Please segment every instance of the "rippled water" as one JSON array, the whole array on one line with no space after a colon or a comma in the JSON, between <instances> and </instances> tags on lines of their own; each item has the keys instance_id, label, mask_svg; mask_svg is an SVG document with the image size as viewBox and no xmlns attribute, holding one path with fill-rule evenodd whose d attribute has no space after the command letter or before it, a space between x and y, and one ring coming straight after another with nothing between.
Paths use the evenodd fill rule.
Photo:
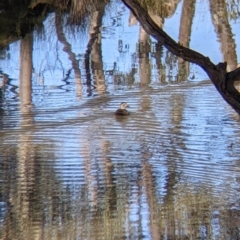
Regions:
<instances>
[{"instance_id":1,"label":"rippled water","mask_svg":"<svg viewBox=\"0 0 240 240\"><path fill-rule=\"evenodd\" d=\"M35 40L33 54L33 83L31 92L25 91L25 95L20 95L19 80L19 60L13 54L19 51L19 43L13 43L9 50L10 58L1 60L0 65L2 83L7 76L8 82L4 86L4 98L0 99L3 110L0 117L0 239L199 239L239 239L239 212L240 208L239 189L240 124L239 117L224 101L210 82L206 80L203 71L192 65L188 81L176 81L176 68L169 67L169 77L166 82L159 81L159 72L152 70L150 78L147 72L147 67L133 54L138 34L139 26L127 27L128 11L119 3L118 10L111 14L122 24L116 27L107 25L113 16L106 15L103 31L102 53L105 81L101 88L90 88L85 84L86 76L81 53L85 51L85 46L74 46L75 38L67 37L72 44L72 48L79 57L83 86L80 90L70 65L67 54L61 50L63 46L49 33L44 41ZM122 101L128 101L130 114L128 117L115 117L114 112ZM133 83L126 76L131 68L133 59L137 60ZM120 33L127 45L123 45L127 53L116 51ZM50 39L48 52L43 50L46 42ZM54 16L50 15L44 24L49 24ZM31 98L31 104L25 104L26 96ZM71 68L69 78L64 78ZM108 53L107 46L114 50ZM104 83L107 90L102 92ZM111 71L115 63L117 67ZM150 57L151 62L156 58ZM128 41L130 35L132 40Z\"/></svg>"}]
</instances>

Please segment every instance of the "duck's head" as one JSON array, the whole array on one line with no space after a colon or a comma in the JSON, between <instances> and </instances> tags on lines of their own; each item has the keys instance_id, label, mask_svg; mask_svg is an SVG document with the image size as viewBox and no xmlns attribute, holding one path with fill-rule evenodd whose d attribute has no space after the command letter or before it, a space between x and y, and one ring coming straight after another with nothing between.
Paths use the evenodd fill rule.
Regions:
<instances>
[{"instance_id":1,"label":"duck's head","mask_svg":"<svg viewBox=\"0 0 240 240\"><path fill-rule=\"evenodd\" d=\"M126 109L128 106L129 105L125 102L122 102L120 105L120 109Z\"/></svg>"}]
</instances>

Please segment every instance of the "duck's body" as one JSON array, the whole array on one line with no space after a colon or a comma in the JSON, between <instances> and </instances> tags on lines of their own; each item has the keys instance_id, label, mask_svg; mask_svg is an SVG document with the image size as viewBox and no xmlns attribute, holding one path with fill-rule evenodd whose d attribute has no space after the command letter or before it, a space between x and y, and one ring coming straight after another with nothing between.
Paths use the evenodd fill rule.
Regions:
<instances>
[{"instance_id":1,"label":"duck's body","mask_svg":"<svg viewBox=\"0 0 240 240\"><path fill-rule=\"evenodd\" d=\"M126 116L130 114L126 109L119 109L115 111L115 115L118 116Z\"/></svg>"},{"instance_id":2,"label":"duck's body","mask_svg":"<svg viewBox=\"0 0 240 240\"><path fill-rule=\"evenodd\" d=\"M128 108L128 104L126 102L122 102L119 109L116 110L115 113L116 116L128 116L130 114L126 109L127 106Z\"/></svg>"}]
</instances>

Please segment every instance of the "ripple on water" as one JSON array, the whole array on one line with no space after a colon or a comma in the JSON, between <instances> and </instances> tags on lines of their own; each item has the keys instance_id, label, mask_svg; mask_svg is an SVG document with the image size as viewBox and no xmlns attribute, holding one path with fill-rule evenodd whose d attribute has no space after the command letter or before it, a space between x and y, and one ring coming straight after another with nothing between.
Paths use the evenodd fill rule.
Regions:
<instances>
[{"instance_id":1,"label":"ripple on water","mask_svg":"<svg viewBox=\"0 0 240 240\"><path fill-rule=\"evenodd\" d=\"M41 220L41 214L45 215L44 219L46 225L50 224L48 216L52 216L56 224L60 224L59 219L66 219L75 226L78 225L87 230L86 221L96 221L103 227L102 216L108 216L112 222L127 218L133 228L138 226L139 218L146 223L143 233L147 236L149 232L149 219L154 216L160 222L166 221L174 206L179 224L184 219L191 219L191 215L195 210L210 218L209 208L216 208L225 206L229 204L238 206L235 200L239 189L238 185L239 179L238 162L240 137L239 132L239 123L234 119L232 111L223 101L219 104L219 94L213 91L213 87L207 84L206 86L169 89L163 88L142 90L131 92L125 92L124 95L98 97L89 101L85 99L79 102L68 102L64 109L58 106L52 107L50 103L46 106L35 106L33 114L23 115L18 112L4 115L2 120L6 123L1 130L0 147L1 172L6 175L5 186L10 191L16 190L13 198L20 199L22 194L27 197L22 201L35 203L29 211L35 212ZM120 102L127 100L129 104L130 117L117 119L113 114ZM91 234L102 234L100 228ZM127 236L130 232L123 231L123 235ZM10 129L8 123L15 126ZM19 206L19 212L23 211ZM4 212L0 217L4 218ZM76 222L72 222L73 216Z\"/></svg>"}]
</instances>

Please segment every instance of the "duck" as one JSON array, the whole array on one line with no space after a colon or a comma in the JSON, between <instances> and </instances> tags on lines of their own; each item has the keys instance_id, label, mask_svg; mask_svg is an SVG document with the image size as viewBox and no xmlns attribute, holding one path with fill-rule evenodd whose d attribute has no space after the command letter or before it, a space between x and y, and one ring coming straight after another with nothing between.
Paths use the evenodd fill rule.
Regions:
<instances>
[{"instance_id":1,"label":"duck","mask_svg":"<svg viewBox=\"0 0 240 240\"><path fill-rule=\"evenodd\" d=\"M130 113L125 109L129 106L128 105L126 102L122 102L120 105L120 108L115 111L115 115L118 116L128 116Z\"/></svg>"}]
</instances>

